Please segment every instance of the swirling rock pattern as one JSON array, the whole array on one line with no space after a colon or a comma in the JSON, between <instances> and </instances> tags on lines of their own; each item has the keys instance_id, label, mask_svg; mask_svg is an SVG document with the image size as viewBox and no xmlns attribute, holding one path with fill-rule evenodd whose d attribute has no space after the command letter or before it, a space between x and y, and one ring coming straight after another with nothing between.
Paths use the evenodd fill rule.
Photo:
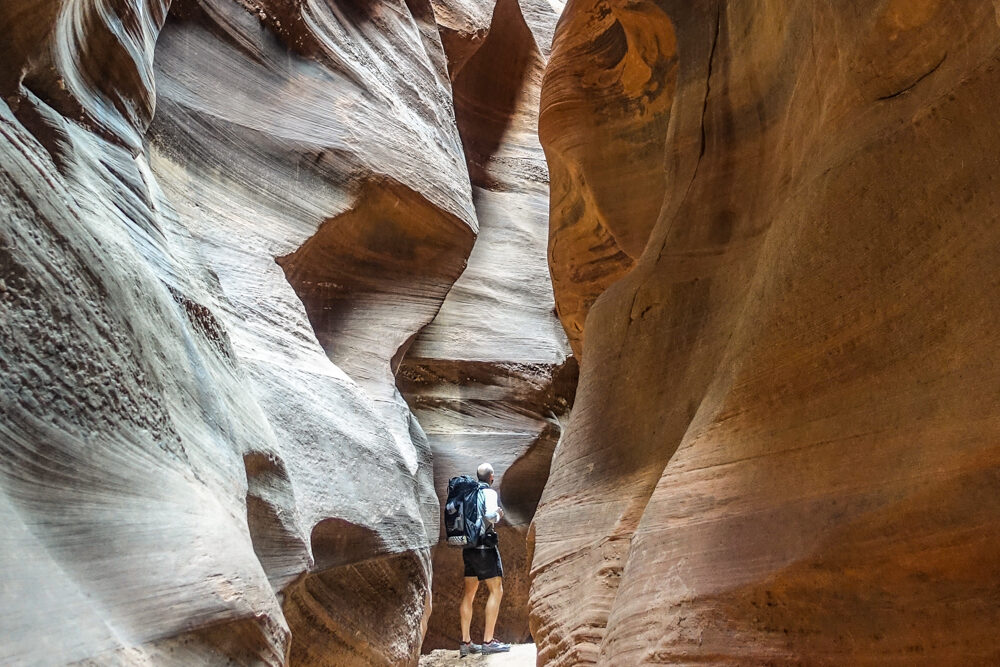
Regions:
<instances>
[{"instance_id":1,"label":"swirling rock pattern","mask_svg":"<svg viewBox=\"0 0 1000 667\"><path fill-rule=\"evenodd\" d=\"M664 197L664 145L677 72L676 45L672 25L658 3L611 0L571 0L566 8L546 72L541 97L538 130L551 173L551 187L549 259L558 312L578 356L582 353L585 320L591 304L605 289L628 272L641 254Z\"/></svg>"},{"instance_id":2,"label":"swirling rock pattern","mask_svg":"<svg viewBox=\"0 0 1000 667\"><path fill-rule=\"evenodd\" d=\"M439 520L428 441L395 387L393 374L416 333L433 319L472 249L478 225L441 45L431 5L420 2L273 2L82 0L78 2L4 2L0 17L13 38L2 41L0 299L2 336L0 510L6 530L0 555L8 585L0 593L0 662L57 664L78 661L166 664L403 664L415 662L430 607L430 546L437 540Z\"/></svg>"},{"instance_id":3,"label":"swirling rock pattern","mask_svg":"<svg viewBox=\"0 0 1000 667\"><path fill-rule=\"evenodd\" d=\"M574 411L536 514L531 624L543 664L992 664L1000 658L997 638L1000 548L996 343L1000 314L996 268L1000 263L1000 196L996 187L1000 32L995 5L946 0L818 3L660 2L673 25L679 62L665 154L666 181L662 208L633 270L599 297L587 317L585 354ZM561 25L552 64L562 44L604 42L567 18ZM624 177L609 171L606 190Z\"/></svg>"}]
</instances>

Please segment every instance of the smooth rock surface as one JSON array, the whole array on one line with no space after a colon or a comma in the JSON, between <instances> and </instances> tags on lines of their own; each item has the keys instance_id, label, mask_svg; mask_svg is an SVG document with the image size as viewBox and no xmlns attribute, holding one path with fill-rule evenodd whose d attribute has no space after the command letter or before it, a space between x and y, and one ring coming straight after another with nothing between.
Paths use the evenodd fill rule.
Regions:
<instances>
[{"instance_id":1,"label":"smooth rock surface","mask_svg":"<svg viewBox=\"0 0 1000 667\"><path fill-rule=\"evenodd\" d=\"M918 2L754 3L721 1L661 3L675 27L679 67L667 138L665 194L661 211L633 271L601 295L588 314L579 393L536 516L531 605L532 630L543 665L719 664L993 664L999 660L1000 516L997 340L1000 249L999 133L1000 37L995 4L930 0ZM560 30L589 30L564 19ZM595 37L556 37L557 45Z\"/></svg>"},{"instance_id":2,"label":"smooth rock surface","mask_svg":"<svg viewBox=\"0 0 1000 667\"><path fill-rule=\"evenodd\" d=\"M549 261L558 312L578 357L582 354L585 319L591 305L601 293L630 270L641 253L664 198L664 146L677 72L677 50L672 25L657 2L612 0L571 0L566 7L547 68L541 94L538 132L551 172Z\"/></svg>"},{"instance_id":3,"label":"smooth rock surface","mask_svg":"<svg viewBox=\"0 0 1000 667\"><path fill-rule=\"evenodd\" d=\"M431 320L469 256L478 226L440 42L430 6L419 2L369 3L180 1L172 5L145 0L2 3L0 18L14 38L3 41L0 116L0 329L3 341L0 398L2 560L7 584L0 591L0 662L171 664L415 664L430 605L430 547L437 539L439 519L427 439L395 388L393 374L413 335Z\"/></svg>"}]
</instances>

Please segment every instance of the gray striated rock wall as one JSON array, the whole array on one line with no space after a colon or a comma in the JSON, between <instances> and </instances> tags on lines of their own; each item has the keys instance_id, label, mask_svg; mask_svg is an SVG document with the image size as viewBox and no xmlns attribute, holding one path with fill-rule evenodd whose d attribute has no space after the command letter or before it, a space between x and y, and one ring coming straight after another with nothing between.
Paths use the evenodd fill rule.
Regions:
<instances>
[{"instance_id":1,"label":"gray striated rock wall","mask_svg":"<svg viewBox=\"0 0 1000 667\"><path fill-rule=\"evenodd\" d=\"M530 7L502 33L516 42L520 79L496 82L506 64L479 57L464 79L447 45L450 21L467 10L412 2L54 0L43 2L10 1L0 6L0 23L10 28L0 45L0 333L0 521L0 562L8 582L0 590L0 662L171 664L402 664L415 662L430 611L431 551L440 530L432 452L443 442L476 460L484 432L500 468L517 467L511 505L521 533L507 542L523 553L523 533L547 474L556 413L566 411L573 380L565 339L554 316L544 257L546 174L533 131L542 53L531 34L550 34L556 17L549 7ZM449 399L423 410L428 438L395 385L404 357L408 382L454 373L433 386L471 387L469 401ZM475 109L492 106L491 81L515 96L484 121ZM519 16L517 4L476 8L476 16ZM453 84L466 101L452 102Z\"/></svg>"}]
</instances>

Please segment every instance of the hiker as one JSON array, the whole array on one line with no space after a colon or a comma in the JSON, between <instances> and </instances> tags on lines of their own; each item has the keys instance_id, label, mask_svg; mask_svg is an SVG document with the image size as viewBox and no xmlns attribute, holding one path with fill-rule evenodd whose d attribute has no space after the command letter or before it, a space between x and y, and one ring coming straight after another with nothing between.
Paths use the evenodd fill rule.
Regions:
<instances>
[{"instance_id":1,"label":"hiker","mask_svg":"<svg viewBox=\"0 0 1000 667\"><path fill-rule=\"evenodd\" d=\"M474 653L488 654L509 651L511 645L495 640L494 630L503 593L502 581L503 571L494 525L505 515L500 505L497 492L490 487L494 480L494 470L491 464L483 463L476 470L481 489L481 497L484 502L483 515L484 519L483 526L484 534L478 546L463 548L464 574L464 594L460 608L462 639L460 650L461 657ZM489 591L489 595L485 609L485 621L483 641L482 645L472 643L470 629L473 612L473 602L481 581L485 581Z\"/></svg>"}]
</instances>

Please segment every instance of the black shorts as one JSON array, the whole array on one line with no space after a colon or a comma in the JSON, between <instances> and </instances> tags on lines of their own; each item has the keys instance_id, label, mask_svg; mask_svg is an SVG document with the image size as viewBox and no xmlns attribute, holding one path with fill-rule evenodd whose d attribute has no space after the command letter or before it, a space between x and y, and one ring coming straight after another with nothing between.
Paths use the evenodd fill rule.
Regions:
<instances>
[{"instance_id":1,"label":"black shorts","mask_svg":"<svg viewBox=\"0 0 1000 667\"><path fill-rule=\"evenodd\" d=\"M495 546L484 548L469 548L463 549L464 577L477 577L480 581L503 576L502 564L498 548Z\"/></svg>"}]
</instances>

